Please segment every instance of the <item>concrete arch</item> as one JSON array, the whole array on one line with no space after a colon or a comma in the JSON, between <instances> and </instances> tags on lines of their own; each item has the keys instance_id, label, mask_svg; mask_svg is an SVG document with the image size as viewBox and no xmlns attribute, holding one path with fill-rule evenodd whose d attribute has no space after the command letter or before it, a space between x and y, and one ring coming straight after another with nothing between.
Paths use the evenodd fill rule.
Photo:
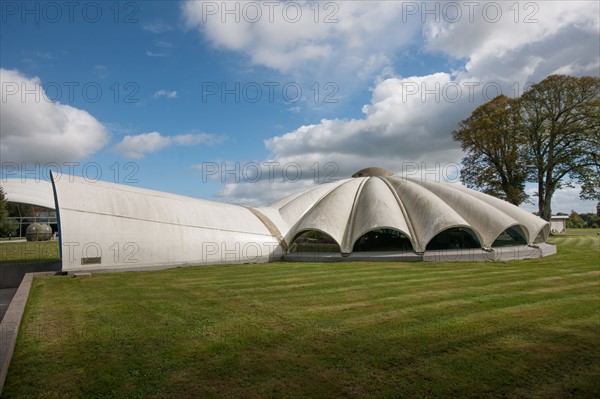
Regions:
<instances>
[{"instance_id":1,"label":"concrete arch","mask_svg":"<svg viewBox=\"0 0 600 399\"><path fill-rule=\"evenodd\" d=\"M550 230L550 223L533 214L507 202L483 193L469 189L461 185L455 184L451 188L461 191L470 196L478 199L494 207L496 211L500 211L510 217L518 221L525 228L528 244L532 245L539 232L543 230L548 232L543 239L547 240ZM546 230L544 226L548 226Z\"/></svg>"},{"instance_id":2,"label":"concrete arch","mask_svg":"<svg viewBox=\"0 0 600 399\"><path fill-rule=\"evenodd\" d=\"M480 248L483 246L479 236L476 231L469 226L464 225L462 226L453 226L443 230L430 239L427 243L426 247L426 251L431 250L441 250L464 249L469 249ZM438 244L436 241L447 241L440 238L448 236L447 245ZM461 240L465 240L466 237L472 237L474 242L472 243L461 242ZM455 231L461 231L465 234L456 234L456 237L451 237ZM431 248L431 244L435 244L437 248Z\"/></svg>"},{"instance_id":3,"label":"concrete arch","mask_svg":"<svg viewBox=\"0 0 600 399\"><path fill-rule=\"evenodd\" d=\"M315 246L322 246L323 252L341 252L340 248L340 244L335 239L325 232L318 229L309 229L303 230L297 232L294 236L290 243L288 253L293 252L303 252L302 250L298 250L299 248L302 249L297 241L304 235L308 233L316 232L326 236L325 242L315 242ZM328 245L328 241L335 243L336 248L332 248ZM307 250L311 248L306 247ZM316 252L314 251L308 251L311 252ZM318 253L318 248L316 248Z\"/></svg>"},{"instance_id":4,"label":"concrete arch","mask_svg":"<svg viewBox=\"0 0 600 399\"><path fill-rule=\"evenodd\" d=\"M513 245L528 245L528 237L526 227L520 224L516 224L511 226L510 226L502 232L496 237L492 243L491 247L496 248L502 246L509 246L506 244L502 244L497 242L504 233L511 235L510 230L513 230L522 237L523 241L519 243L518 240L514 240L518 243Z\"/></svg>"},{"instance_id":5,"label":"concrete arch","mask_svg":"<svg viewBox=\"0 0 600 399\"><path fill-rule=\"evenodd\" d=\"M542 226L538 230L533 232L533 234L529 236L534 238L529 238L529 245L533 245L537 238L540 236L542 237L544 242L547 241L548 237L549 237L551 228L550 223L547 222L547 223Z\"/></svg>"},{"instance_id":6,"label":"concrete arch","mask_svg":"<svg viewBox=\"0 0 600 399\"><path fill-rule=\"evenodd\" d=\"M407 233L396 228L389 226L382 226L378 227L365 231L359 235L353 244L352 248L352 252L357 252L357 247L360 243L359 242L363 237L369 233L374 232L380 230L392 230L398 232L400 236L404 234L406 242L410 248L410 251L414 252L414 243L410 239ZM402 251L406 249L401 247L399 248L397 247L393 250L398 251ZM378 249L368 249L364 251L366 252L373 251ZM401 239L398 239L398 242L395 244L400 244ZM381 243L385 245L389 243ZM380 249L383 251L384 249Z\"/></svg>"},{"instance_id":7,"label":"concrete arch","mask_svg":"<svg viewBox=\"0 0 600 399\"><path fill-rule=\"evenodd\" d=\"M414 235L414 247L416 252L424 252L429 241L438 234L447 229L454 227L471 227L465 219L448 204L429 190L418 183L408 179L400 177L388 177L388 181L401 199L406 209L407 215L412 215L410 221Z\"/></svg>"},{"instance_id":8,"label":"concrete arch","mask_svg":"<svg viewBox=\"0 0 600 399\"><path fill-rule=\"evenodd\" d=\"M343 241L347 226L351 216L357 192L364 180L360 178L358 179L352 179L340 184L328 193L311 208L294 228L294 234L299 231L308 230L319 230L331 236L336 242L341 243L342 253L344 249Z\"/></svg>"},{"instance_id":9,"label":"concrete arch","mask_svg":"<svg viewBox=\"0 0 600 399\"><path fill-rule=\"evenodd\" d=\"M416 247L415 246L409 227L404 215L390 187L381 179L370 177L365 180L355 205L355 211L346 238L349 242L345 243L345 250L348 252L352 251L357 240L369 231L379 228L388 228L400 231L410 239L412 248Z\"/></svg>"},{"instance_id":10,"label":"concrete arch","mask_svg":"<svg viewBox=\"0 0 600 399\"><path fill-rule=\"evenodd\" d=\"M444 201L448 205L458 213L477 234L481 241L483 247L490 248L496 237L509 227L518 224L518 221L489 204L487 201L483 201L460 190L455 189L452 184L442 184L423 181L418 183L422 186Z\"/></svg>"}]
</instances>

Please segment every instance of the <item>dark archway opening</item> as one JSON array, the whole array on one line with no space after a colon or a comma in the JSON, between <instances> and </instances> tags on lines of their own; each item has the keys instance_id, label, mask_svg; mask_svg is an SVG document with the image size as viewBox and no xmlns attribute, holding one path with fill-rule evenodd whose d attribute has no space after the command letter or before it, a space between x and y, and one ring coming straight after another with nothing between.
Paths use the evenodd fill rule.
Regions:
<instances>
[{"instance_id":1,"label":"dark archway opening","mask_svg":"<svg viewBox=\"0 0 600 399\"><path fill-rule=\"evenodd\" d=\"M546 242L546 241L544 237L544 233L541 231L536 237L534 241L534 244L540 244Z\"/></svg>"},{"instance_id":2,"label":"dark archway opening","mask_svg":"<svg viewBox=\"0 0 600 399\"><path fill-rule=\"evenodd\" d=\"M493 243L491 247L501 247L523 245L527 245L527 241L524 232L520 226L512 226L507 229L500 234Z\"/></svg>"},{"instance_id":3,"label":"dark archway opening","mask_svg":"<svg viewBox=\"0 0 600 399\"><path fill-rule=\"evenodd\" d=\"M360 237L355 243L353 247L353 252L384 251L412 251L413 249L411 242L407 236L400 231L395 229L376 229L368 232Z\"/></svg>"},{"instance_id":4,"label":"dark archway opening","mask_svg":"<svg viewBox=\"0 0 600 399\"><path fill-rule=\"evenodd\" d=\"M464 249L469 249L482 248L478 238L471 229L460 227L455 227L442 231L431 240L427 245L426 250Z\"/></svg>"},{"instance_id":5,"label":"dark archway opening","mask_svg":"<svg viewBox=\"0 0 600 399\"><path fill-rule=\"evenodd\" d=\"M317 230L311 230L300 233L296 236L289 247L289 253L301 252L318 253L329 253L340 252L340 248L336 241L332 237L327 234Z\"/></svg>"}]
</instances>

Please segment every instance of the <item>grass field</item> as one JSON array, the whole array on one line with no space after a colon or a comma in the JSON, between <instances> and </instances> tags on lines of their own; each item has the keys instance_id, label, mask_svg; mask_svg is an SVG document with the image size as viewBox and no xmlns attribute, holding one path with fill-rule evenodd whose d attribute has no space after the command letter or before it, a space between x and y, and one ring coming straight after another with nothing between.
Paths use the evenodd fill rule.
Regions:
<instances>
[{"instance_id":1,"label":"grass field","mask_svg":"<svg viewBox=\"0 0 600 399\"><path fill-rule=\"evenodd\" d=\"M284 263L186 268L167 271L95 275L91 278L56 277L35 279L3 394L8 398L44 397L49 398L163 398L368 397L378 398L461 397L536 397L540 398L599 397L600 387L600 236L588 234L555 237L560 254L548 258L506 263Z\"/></svg>"},{"instance_id":2,"label":"grass field","mask_svg":"<svg viewBox=\"0 0 600 399\"><path fill-rule=\"evenodd\" d=\"M35 262L58 261L60 260L59 248L59 240L51 240L53 241L33 242L4 242L0 244L0 263L24 263Z\"/></svg>"}]
</instances>

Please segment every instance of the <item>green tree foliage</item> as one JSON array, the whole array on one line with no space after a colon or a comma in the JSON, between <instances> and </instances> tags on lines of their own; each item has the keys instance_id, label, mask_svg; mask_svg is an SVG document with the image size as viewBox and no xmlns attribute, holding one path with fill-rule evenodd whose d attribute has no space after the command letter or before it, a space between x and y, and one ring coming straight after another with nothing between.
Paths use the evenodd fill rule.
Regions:
<instances>
[{"instance_id":1,"label":"green tree foliage","mask_svg":"<svg viewBox=\"0 0 600 399\"><path fill-rule=\"evenodd\" d=\"M584 222L585 223L585 227L590 228L599 228L600 226L600 217L594 213L583 213L579 215Z\"/></svg>"},{"instance_id":2,"label":"green tree foliage","mask_svg":"<svg viewBox=\"0 0 600 399\"><path fill-rule=\"evenodd\" d=\"M598 174L600 170L600 79L593 77L573 77L561 75L552 75L532 87L524 93L520 100L521 105L523 130L526 138L529 156L528 162L533 168L531 177L538 185L538 205L540 216L548 221L551 215L551 201L555 191L565 185L565 177L584 184L583 197L598 195Z\"/></svg>"},{"instance_id":3,"label":"green tree foliage","mask_svg":"<svg viewBox=\"0 0 600 399\"><path fill-rule=\"evenodd\" d=\"M518 205L526 201L528 197L525 193L525 183L529 173L526 164L522 161L526 153L524 137L520 132L519 119L519 105L517 101L502 95L477 108L470 117L462 121L459 125L459 129L453 132L453 138L461 143L462 149L468 154L462 161L464 167L461 172L461 180L468 187L478 189L488 194L504 199L513 204Z\"/></svg>"},{"instance_id":4,"label":"green tree foliage","mask_svg":"<svg viewBox=\"0 0 600 399\"><path fill-rule=\"evenodd\" d=\"M519 99L510 99L504 96L500 96L477 108L470 117L462 121L453 135L466 153L460 179L469 187L478 189L518 205L527 199L524 190L526 181L537 183L538 215L546 220L550 220L552 198L556 190L576 182L582 184L581 199L600 199L600 79L595 77L574 77L562 75L553 75L533 85Z\"/></svg>"},{"instance_id":5,"label":"green tree foliage","mask_svg":"<svg viewBox=\"0 0 600 399\"><path fill-rule=\"evenodd\" d=\"M600 200L600 168L596 164L595 168L595 172L590 174L586 179L579 179L582 184L582 189L580 197L585 200ZM600 210L600 201L598 204Z\"/></svg>"},{"instance_id":6,"label":"green tree foliage","mask_svg":"<svg viewBox=\"0 0 600 399\"><path fill-rule=\"evenodd\" d=\"M3 222L8 215L8 203L6 199L6 195L3 188L0 185L0 222Z\"/></svg>"},{"instance_id":7,"label":"green tree foliage","mask_svg":"<svg viewBox=\"0 0 600 399\"><path fill-rule=\"evenodd\" d=\"M5 193L2 187L0 187L0 236L5 236L9 234L14 234L18 227L18 223L13 220L6 220L9 214L8 209L8 204Z\"/></svg>"},{"instance_id":8,"label":"green tree foliage","mask_svg":"<svg viewBox=\"0 0 600 399\"><path fill-rule=\"evenodd\" d=\"M573 210L572 210L567 221L567 228L582 228L586 227L586 225L585 221L581 218L579 214Z\"/></svg>"}]
</instances>

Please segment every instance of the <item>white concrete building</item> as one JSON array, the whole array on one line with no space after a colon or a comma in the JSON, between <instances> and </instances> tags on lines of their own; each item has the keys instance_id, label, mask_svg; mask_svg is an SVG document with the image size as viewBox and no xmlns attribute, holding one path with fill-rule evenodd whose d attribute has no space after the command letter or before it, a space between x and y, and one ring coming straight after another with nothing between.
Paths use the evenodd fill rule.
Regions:
<instances>
[{"instance_id":1,"label":"white concrete building","mask_svg":"<svg viewBox=\"0 0 600 399\"><path fill-rule=\"evenodd\" d=\"M555 252L555 247L545 243L550 231L550 224L530 213L506 202L459 185L427 182L395 176L376 167L357 172L356 177L325 184L294 194L265 207L243 207L104 182L94 182L52 174L60 227L63 271L160 268L204 264L252 263L280 260L445 260L512 259L544 256Z\"/></svg>"},{"instance_id":2,"label":"white concrete building","mask_svg":"<svg viewBox=\"0 0 600 399\"><path fill-rule=\"evenodd\" d=\"M566 223L569 216L565 215L555 215L550 217L551 233L566 233Z\"/></svg>"},{"instance_id":3,"label":"white concrete building","mask_svg":"<svg viewBox=\"0 0 600 399\"><path fill-rule=\"evenodd\" d=\"M48 181L31 179L26 180L18 179L3 179L0 184L6 195L7 202L9 203L9 219L15 220L18 224L18 228L13 235L24 237L27 227L34 223L39 223L48 224L55 233L58 230L52 184Z\"/></svg>"}]
</instances>

